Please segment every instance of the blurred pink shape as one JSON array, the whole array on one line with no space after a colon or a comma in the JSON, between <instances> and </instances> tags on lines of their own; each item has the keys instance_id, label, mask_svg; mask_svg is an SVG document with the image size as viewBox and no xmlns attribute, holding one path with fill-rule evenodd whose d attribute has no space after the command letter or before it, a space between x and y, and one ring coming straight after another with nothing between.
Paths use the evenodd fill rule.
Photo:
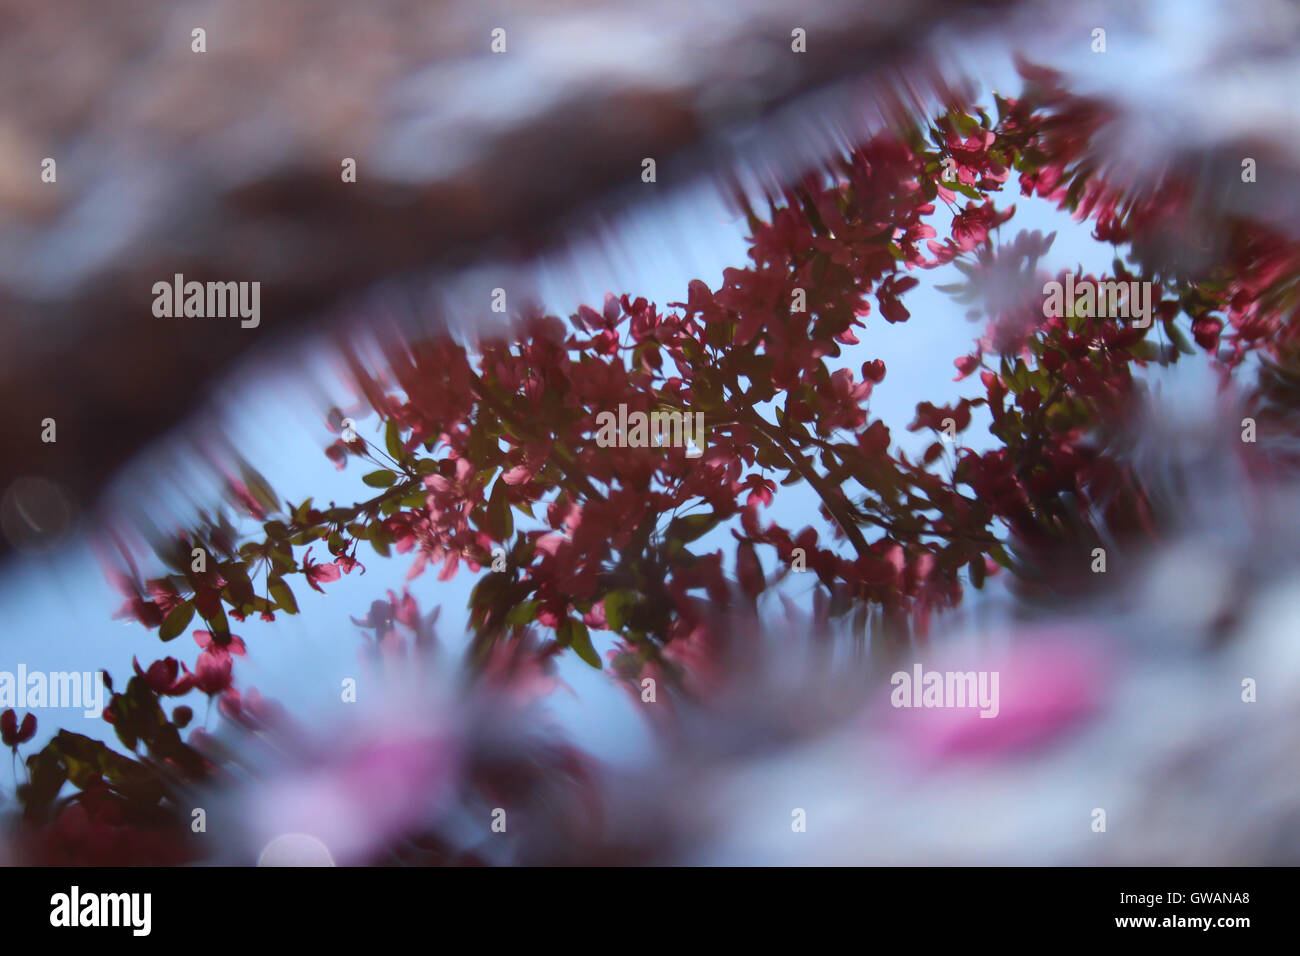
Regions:
<instances>
[{"instance_id":1,"label":"blurred pink shape","mask_svg":"<svg viewBox=\"0 0 1300 956\"><path fill-rule=\"evenodd\" d=\"M986 685L990 690L996 685L995 716L981 716L981 706L891 707L887 720L890 731L907 751L927 762L957 758L1009 758L1058 743L1072 730L1081 727L1101 708L1109 667L1095 635L1059 630L1022 632L1012 636L1012 646L1006 653L974 665L940 658L925 663L924 671L988 674Z\"/></svg>"},{"instance_id":2,"label":"blurred pink shape","mask_svg":"<svg viewBox=\"0 0 1300 956\"><path fill-rule=\"evenodd\" d=\"M257 788L252 811L264 838L299 832L319 840L338 863L348 865L364 864L390 840L433 821L454 790L459 761L456 742L451 735L403 733L399 728L394 728L328 756L325 762Z\"/></svg>"}]
</instances>

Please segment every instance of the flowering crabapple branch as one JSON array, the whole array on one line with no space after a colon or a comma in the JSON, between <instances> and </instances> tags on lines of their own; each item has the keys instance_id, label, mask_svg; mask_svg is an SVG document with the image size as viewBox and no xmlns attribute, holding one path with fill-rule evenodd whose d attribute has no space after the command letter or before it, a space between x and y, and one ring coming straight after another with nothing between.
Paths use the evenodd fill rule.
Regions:
<instances>
[{"instance_id":1,"label":"flowering crabapple branch","mask_svg":"<svg viewBox=\"0 0 1300 956\"><path fill-rule=\"evenodd\" d=\"M104 711L130 757L66 730L26 761L31 780L20 789L29 826L48 828L74 804L91 815L129 811L149 833L174 833L182 787L220 777L220 762L180 737L193 714L184 704L165 712L164 699L202 692L232 720L264 719L269 705L235 687L232 661L245 650L229 621L298 613L294 575L316 591L361 567L359 548L411 556L411 580L433 566L446 581L464 565L481 575L470 597L471 658L485 675L503 651L545 661L566 650L602 669L591 630L613 635L612 670L625 681L653 671L687 694L684 679L717 663L714 610L753 606L790 573L810 571L833 616L870 610L899 645L925 639L929 618L1004 567L1031 581L1034 563L1052 549L1159 531L1157 517L1119 444L1102 440L1132 417L1146 366L1171 364L1200 348L1225 378L1255 352L1264 364L1260 407L1285 407L1279 376L1300 364L1295 308L1300 249L1263 224L1225 220L1220 254L1196 274L1163 267L1152 251L1198 212L1187 184L1171 181L1157 194L1127 189L1097 174L1092 139L1107 117L1101 104L1067 94L1046 71L1026 67L1027 90L1018 100L994 96L995 111L954 103L935 121L877 135L770 200L766 218L741 199L751 229L748 265L726 270L717 289L698 279L665 312L643 298L608 296L600 310L583 305L567 320L526 309L513 333L467 348L444 337L386 344L380 371L347 353L349 375L382 424L382 449L346 434L325 451L339 469L358 458L379 466L361 477L377 493L352 505L283 502L251 468L229 480L229 501L261 527L245 538L224 510L158 548L166 575L114 572L128 615L171 642L201 618L195 670L169 656L137 671ZM988 323L955 370L983 393L943 407L921 401L908 429L936 436L917 461L895 447L887 424L868 415L868 400L887 370L879 359L847 360L869 318L904 323L916 272L952 264L965 281L943 288L960 303L984 302ZM1033 232L998 241L1016 209L996 204L1014 172L1020 189L1094 223L1094 237L1129 253L1109 277L1039 274L1037 263L1052 241ZM703 455L691 459L683 446L596 442L597 417L618 409L701 413L710 425ZM763 517L783 485L810 486L848 549L822 543L817 527L785 528ZM1033 282L1068 280L1069 300L1048 309L1044 294L988 296L989 283L1010 273ZM1137 284L1151 294L1147 323L1099 306L1107 290ZM995 446L980 453L957 440L984 414ZM697 543L717 528L737 541L731 557ZM938 200L954 212L943 240L932 223ZM156 855L192 852L161 839ZM391 616L410 598L391 595Z\"/></svg>"}]
</instances>

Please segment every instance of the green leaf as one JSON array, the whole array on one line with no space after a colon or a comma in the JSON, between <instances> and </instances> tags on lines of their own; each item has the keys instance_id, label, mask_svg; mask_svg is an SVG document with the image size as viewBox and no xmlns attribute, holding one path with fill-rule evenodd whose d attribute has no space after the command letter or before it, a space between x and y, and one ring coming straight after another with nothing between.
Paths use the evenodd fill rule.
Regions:
<instances>
[{"instance_id":1,"label":"green leaf","mask_svg":"<svg viewBox=\"0 0 1300 956\"><path fill-rule=\"evenodd\" d=\"M51 741L43 750L28 757L26 763L29 773L30 782L25 791L20 790L20 796L29 813L43 810L56 799L67 778L67 773L60 761L57 741Z\"/></svg>"},{"instance_id":2,"label":"green leaf","mask_svg":"<svg viewBox=\"0 0 1300 956\"><path fill-rule=\"evenodd\" d=\"M1008 379L1014 392L1018 395L1027 391L1031 386L1030 372L1023 360L1017 358L1011 369Z\"/></svg>"},{"instance_id":3,"label":"green leaf","mask_svg":"<svg viewBox=\"0 0 1300 956\"><path fill-rule=\"evenodd\" d=\"M401 429L395 420L389 420L385 433L385 443L388 454L396 461L401 461L407 456L403 448L400 435Z\"/></svg>"},{"instance_id":4,"label":"green leaf","mask_svg":"<svg viewBox=\"0 0 1300 956\"><path fill-rule=\"evenodd\" d=\"M187 601L179 604L167 615L160 628L159 636L162 641L166 642L174 639L186 630L194 614L194 607L192 602Z\"/></svg>"},{"instance_id":5,"label":"green leaf","mask_svg":"<svg viewBox=\"0 0 1300 956\"><path fill-rule=\"evenodd\" d=\"M488 503L487 516L488 528L495 539L504 541L510 537L513 532L513 520L508 499L508 487L503 480L498 479L495 484Z\"/></svg>"},{"instance_id":6,"label":"green leaf","mask_svg":"<svg viewBox=\"0 0 1300 956\"><path fill-rule=\"evenodd\" d=\"M591 642L588 629L582 621L574 619L567 619L560 627L556 635L563 646L571 647L582 660L598 670L602 669L601 661Z\"/></svg>"},{"instance_id":7,"label":"green leaf","mask_svg":"<svg viewBox=\"0 0 1300 956\"><path fill-rule=\"evenodd\" d=\"M633 605L636 599L636 593L626 590L616 590L607 594L604 599L604 609L608 630L617 633L621 633L626 622L628 609Z\"/></svg>"},{"instance_id":8,"label":"green leaf","mask_svg":"<svg viewBox=\"0 0 1300 956\"><path fill-rule=\"evenodd\" d=\"M721 518L713 513L708 513L676 518L670 522L667 533L668 537L684 543L694 541L710 531L720 523Z\"/></svg>"},{"instance_id":9,"label":"green leaf","mask_svg":"<svg viewBox=\"0 0 1300 956\"><path fill-rule=\"evenodd\" d=\"M1012 560L1001 543L994 543L988 550L991 557L1001 566L1009 570L1014 570Z\"/></svg>"},{"instance_id":10,"label":"green leaf","mask_svg":"<svg viewBox=\"0 0 1300 956\"><path fill-rule=\"evenodd\" d=\"M1196 354L1196 350L1181 330L1173 320L1164 323L1165 330L1180 353L1192 355Z\"/></svg>"},{"instance_id":11,"label":"green leaf","mask_svg":"<svg viewBox=\"0 0 1300 956\"><path fill-rule=\"evenodd\" d=\"M1127 349L1128 353L1137 359L1144 361L1157 361L1161 355L1161 350L1158 344L1143 338Z\"/></svg>"},{"instance_id":12,"label":"green leaf","mask_svg":"<svg viewBox=\"0 0 1300 956\"><path fill-rule=\"evenodd\" d=\"M506 617L505 622L508 627L520 627L532 623L536 617L536 613L540 605L539 601L533 600L521 603L512 608Z\"/></svg>"},{"instance_id":13,"label":"green leaf","mask_svg":"<svg viewBox=\"0 0 1300 956\"><path fill-rule=\"evenodd\" d=\"M269 577L268 582L268 592L275 601L279 608L290 614L298 614L298 606L291 590L281 577Z\"/></svg>"},{"instance_id":14,"label":"green leaf","mask_svg":"<svg viewBox=\"0 0 1300 956\"><path fill-rule=\"evenodd\" d=\"M262 474L246 464L241 466L241 480L256 502L268 513L274 513L279 511L278 499L269 483Z\"/></svg>"},{"instance_id":15,"label":"green leaf","mask_svg":"<svg viewBox=\"0 0 1300 956\"><path fill-rule=\"evenodd\" d=\"M291 551L286 544L285 551L278 548L269 553L273 565L284 573L294 573L297 569L297 564Z\"/></svg>"},{"instance_id":16,"label":"green leaf","mask_svg":"<svg viewBox=\"0 0 1300 956\"><path fill-rule=\"evenodd\" d=\"M363 482L367 485L374 487L384 488L389 487L395 482L396 475L393 471L386 469L380 469L363 476Z\"/></svg>"},{"instance_id":17,"label":"green leaf","mask_svg":"<svg viewBox=\"0 0 1300 956\"><path fill-rule=\"evenodd\" d=\"M316 527L304 531L298 534L291 536L288 540L291 545L300 547L320 538L326 537L328 533L327 529L320 527Z\"/></svg>"},{"instance_id":18,"label":"green leaf","mask_svg":"<svg viewBox=\"0 0 1300 956\"><path fill-rule=\"evenodd\" d=\"M224 645L230 643L230 632L228 620L224 608L219 606L215 614L205 619L214 640L219 644Z\"/></svg>"}]
</instances>

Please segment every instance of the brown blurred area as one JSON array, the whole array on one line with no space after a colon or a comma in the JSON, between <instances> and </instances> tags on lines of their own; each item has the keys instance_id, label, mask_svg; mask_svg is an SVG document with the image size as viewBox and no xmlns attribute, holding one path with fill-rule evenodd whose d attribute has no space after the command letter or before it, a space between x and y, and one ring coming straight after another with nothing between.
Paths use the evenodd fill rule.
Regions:
<instances>
[{"instance_id":1,"label":"brown blurred area","mask_svg":"<svg viewBox=\"0 0 1300 956\"><path fill-rule=\"evenodd\" d=\"M769 0L737 0L716 11L683 2L498 4L390 0L374 3L128 0L106 5L11 0L0 5L0 404L4 409L0 494L21 477L51 480L83 511L126 458L200 406L221 371L241 354L319 327L354 294L387 277L425 278L487 253L529 257L555 240L559 225L613 190L639 181L641 158L657 158L660 189L709 161L708 143L720 128L751 121L803 93L894 59L956 12L995 13L1009 4L911 0L868 4L811 0L792 12ZM242 330L237 319L163 319L152 316L152 285L180 273L189 281L261 281L261 326ZM789 35L796 25L808 30L808 54L792 54ZM506 29L507 53L489 52L494 27ZM344 157L357 160L357 183L340 181ZM43 158L57 160L57 182L40 181ZM191 30L206 30L206 53L192 52ZM41 421L57 422L57 442L43 443Z\"/></svg>"}]
</instances>

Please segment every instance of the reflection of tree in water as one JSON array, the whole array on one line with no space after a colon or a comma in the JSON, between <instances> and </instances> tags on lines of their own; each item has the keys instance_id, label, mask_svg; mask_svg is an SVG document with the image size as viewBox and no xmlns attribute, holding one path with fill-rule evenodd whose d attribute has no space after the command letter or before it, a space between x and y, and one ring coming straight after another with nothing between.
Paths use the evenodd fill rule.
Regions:
<instances>
[{"instance_id":1,"label":"reflection of tree in water","mask_svg":"<svg viewBox=\"0 0 1300 956\"><path fill-rule=\"evenodd\" d=\"M673 860L705 824L671 801L648 817L646 842L597 824L645 810L557 737L522 730L531 704L553 686L553 659L569 652L601 669L594 633L614 635L608 665L678 749L664 780L705 759L798 740L861 708L865 686L928 647L931 617L1005 569L1026 611L1090 594L1113 601L1115 590L1094 563L1161 547L1185 525L1179 501L1205 489L1173 460L1174 485L1152 481L1144 370L1204 356L1241 391L1223 409L1259 407L1259 436L1195 460L1237 477L1242 498L1280 494L1294 459L1287 369L1294 364L1297 249L1292 238L1240 213L1228 196L1172 165L1153 182L1106 178L1095 142L1113 111L1065 91L1051 72L1028 66L1026 93L983 110L953 105L934 124L877 135L774 199L764 217L743 198L753 239L749 267L728 269L718 287L699 279L663 311L634 295L577 310L568 321L527 310L510 336L464 345L443 336L387 337L377 365L346 349L350 376L383 428L341 438L327 452L340 468L360 458L367 492L354 504L284 503L251 468L228 480L238 519L223 513L158 550L169 575L118 574L128 614L169 640L202 623L195 669L166 658L118 686L105 716L133 758L66 731L29 759L18 845L31 860L177 860L212 852L184 820L191 789L214 790L254 856L296 819L345 806L327 848L349 862L612 862ZM359 728L330 747L238 681L239 620L297 613L296 574L316 590L397 551L421 570L482 574L471 601L472 642L461 685L417 688L401 682L405 664L439 682L433 628L409 593L375 602L364 623L377 667L403 690L400 723ZM912 272L954 262L967 280L946 291L985 310L986 332L953 364L979 396L940 406L921 400L910 430L935 434L918 461L902 453L865 406L887 371L858 333L872 321L907 322ZM1047 314L1040 301L1042 238L1026 233L999 245L1013 186L1073 211L1120 253L1111 276L1075 276L1078 288L1106 279L1154 285L1155 321L1148 330L1109 315ZM941 728L917 744L987 755L1046 745L1091 721L1107 696L1088 661L1122 653L1099 634L1046 641L1059 655L1013 649L1005 667L1078 706L1022 705L1013 698L997 733ZM690 463L680 448L602 448L591 439L596 415L623 405L640 412L700 410L711 427L704 458ZM770 630L774 600L800 571L815 579L812 617L787 616L825 667L802 686L770 688L781 654L739 636ZM781 527L765 512L784 484L807 484L820 498L822 527ZM522 809L519 835L489 849L463 821L505 804ZM224 739L187 727L190 709L165 701L200 691L229 719ZM239 816L240 795L224 786L229 769L254 768L267 816ZM1240 623L1210 605L1186 627L1204 645L1224 642ZM994 447L980 453L962 444L976 412L988 416ZM306 769L306 784L256 750L268 738ZM890 725L871 722L866 739L888 751ZM941 202L953 215L942 238L930 221ZM721 528L738 540L720 551L704 537ZM827 362L863 350L860 372ZM1266 368L1256 395L1249 377L1254 355ZM1190 223L1215 239L1185 246ZM374 779L388 782L382 807L373 805ZM451 718L429 721L429 700Z\"/></svg>"}]
</instances>

